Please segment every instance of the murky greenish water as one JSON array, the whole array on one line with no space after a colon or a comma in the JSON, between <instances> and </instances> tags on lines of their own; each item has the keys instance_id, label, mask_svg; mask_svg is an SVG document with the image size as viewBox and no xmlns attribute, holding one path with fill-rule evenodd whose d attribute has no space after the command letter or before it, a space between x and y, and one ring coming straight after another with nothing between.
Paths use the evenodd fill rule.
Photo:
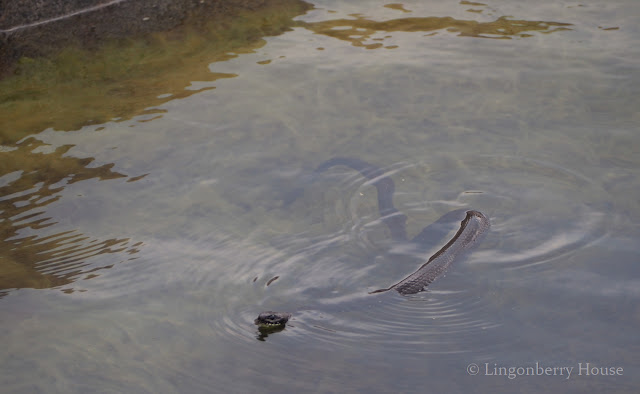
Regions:
<instances>
[{"instance_id":1,"label":"murky greenish water","mask_svg":"<svg viewBox=\"0 0 640 394\"><path fill-rule=\"evenodd\" d=\"M640 382L637 330L640 325L640 192L639 165L640 56L637 1L493 1L486 3L419 1L384 7L386 2L364 1L319 1L285 33L268 37L251 52L204 62L210 83L194 78L187 90L167 86L160 103L141 97L128 115L105 98L104 113L119 118L106 122L81 105L67 109L68 129L49 115L50 128L25 131L10 123L20 137L2 148L2 243L0 277L0 384L5 392L149 392L172 393L225 392L637 392ZM480 246L422 293L405 297L392 292L369 296L368 291L391 285L417 268L419 261L403 262L403 250L392 242L377 212L375 188L357 172L340 166L316 175L312 169L333 156L355 157L384 168L396 183L395 206L407 215L410 237L448 211L469 207L486 213L493 226ZM286 330L261 337L252 322L259 312L272 309L294 313ZM35 110L31 125L43 124ZM433 240L434 251L447 240Z\"/></svg>"}]
</instances>

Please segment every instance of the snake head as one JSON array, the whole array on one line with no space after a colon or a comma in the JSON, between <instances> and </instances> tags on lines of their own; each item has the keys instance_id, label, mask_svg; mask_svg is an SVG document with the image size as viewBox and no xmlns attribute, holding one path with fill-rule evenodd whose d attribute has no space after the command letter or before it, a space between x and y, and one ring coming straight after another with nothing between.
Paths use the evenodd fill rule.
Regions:
<instances>
[{"instance_id":1,"label":"snake head","mask_svg":"<svg viewBox=\"0 0 640 394\"><path fill-rule=\"evenodd\" d=\"M289 319L292 315L290 313L280 312L267 311L259 314L259 316L254 320L254 324L255 324L261 328L275 329L280 328L284 328Z\"/></svg>"}]
</instances>

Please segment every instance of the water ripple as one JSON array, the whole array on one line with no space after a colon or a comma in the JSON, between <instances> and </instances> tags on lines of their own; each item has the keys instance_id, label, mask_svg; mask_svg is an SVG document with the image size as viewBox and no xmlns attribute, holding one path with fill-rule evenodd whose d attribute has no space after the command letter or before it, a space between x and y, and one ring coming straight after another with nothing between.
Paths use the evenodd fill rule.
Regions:
<instances>
[{"instance_id":1,"label":"water ripple","mask_svg":"<svg viewBox=\"0 0 640 394\"><path fill-rule=\"evenodd\" d=\"M333 347L357 347L362 351L388 346L412 354L482 352L489 354L498 348L511 345L501 333L500 309L504 301L493 291L497 278L511 279L495 271L507 269L525 270L543 267L550 270L563 258L606 236L606 216L596 208L606 193L584 176L556 165L521 158L481 156L454 160L444 157L413 163L397 163L383 169L383 176L391 176L397 184L395 199L396 207L409 217L409 232L415 235L423 226L436 220L438 215L462 207L477 209L489 215L493 227L483 244L466 261L456 262L446 278L441 278L426 291L412 296L401 296L393 292L377 295L367 294L379 284L389 284L411 272L431 253L394 246L377 214L377 203L373 184L354 171L341 168L328 172L324 180L318 180L310 187L319 189L329 208L323 213L324 234L314 235L310 232L280 237L255 267L281 277L267 289L267 275L252 284L256 296L263 294L263 302L243 305L240 310L212 323L213 327L240 341L252 340L259 336L252 321L261 310L289 311L294 314L283 334L270 334L287 337L286 341L324 343ZM397 263L403 253L414 265ZM437 249L447 239L433 243Z\"/></svg>"}]
</instances>

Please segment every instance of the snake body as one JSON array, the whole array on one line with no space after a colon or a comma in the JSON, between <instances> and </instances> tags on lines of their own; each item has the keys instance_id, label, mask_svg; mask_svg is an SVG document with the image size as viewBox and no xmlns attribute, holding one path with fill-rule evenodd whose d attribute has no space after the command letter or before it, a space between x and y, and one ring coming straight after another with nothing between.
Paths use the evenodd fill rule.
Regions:
<instances>
[{"instance_id":1,"label":"snake body","mask_svg":"<svg viewBox=\"0 0 640 394\"><path fill-rule=\"evenodd\" d=\"M477 245L490 226L489 219L479 211L473 210L466 211L458 210L447 213L437 221L426 227L410 241L407 240L406 223L407 217L393 206L393 196L395 189L394 181L385 174L383 170L359 159L351 158L337 157L324 162L316 169L315 173L321 173L334 166L341 165L349 167L358 171L376 187L378 196L378 205L381 221L389 228L393 241L408 242L419 246L429 240L434 233L438 231L439 225L464 212L465 216L456 234L438 251L433 255L416 271L397 283L388 288L376 290L370 293L380 293L390 290L394 290L403 295L415 294L423 290L428 285L445 272L454 261ZM255 324L261 327L284 326L292 314L286 313L269 311L262 314L255 320ZM269 317L268 321L260 318L264 315Z\"/></svg>"},{"instance_id":2,"label":"snake body","mask_svg":"<svg viewBox=\"0 0 640 394\"><path fill-rule=\"evenodd\" d=\"M371 293L377 293L387 291L393 289L404 295L417 293L446 271L449 267L459 256L473 247L489 228L489 220L481 213L477 211L471 210L466 212L466 218L462 221L459 229L452 239L442 248L432 256L419 269L396 284L386 289L377 290Z\"/></svg>"}]
</instances>

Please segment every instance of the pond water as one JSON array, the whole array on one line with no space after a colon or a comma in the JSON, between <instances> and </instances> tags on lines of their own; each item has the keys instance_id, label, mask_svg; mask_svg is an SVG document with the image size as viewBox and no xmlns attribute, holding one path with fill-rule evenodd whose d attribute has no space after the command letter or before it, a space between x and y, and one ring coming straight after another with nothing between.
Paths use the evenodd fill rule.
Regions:
<instances>
[{"instance_id":1,"label":"pond water","mask_svg":"<svg viewBox=\"0 0 640 394\"><path fill-rule=\"evenodd\" d=\"M0 254L0 383L7 392L347 392L585 392L636 392L640 387L638 328L640 324L640 153L640 51L637 1L492 1L488 3L417 1L394 4L370 0L314 1L315 8L292 18L289 29L227 55L180 52L184 65L157 73L165 85L128 80L104 93L70 83L56 97L31 100L31 112L5 120L2 151L2 244ZM313 168L335 156L359 158L382 168L395 182L394 205L405 214L410 237L452 209L477 209L489 217L492 228L479 246L423 292L409 297L392 292L370 295L370 291L393 284L417 268L455 232L435 241L420 260L406 259L406 250L392 240L378 213L376 188L356 171L338 166L318 175ZM284 331L261 336L252 320L264 310L288 311L294 315ZM17 108L29 92L21 91L1 104ZM140 54L149 48L129 46Z\"/></svg>"}]
</instances>

